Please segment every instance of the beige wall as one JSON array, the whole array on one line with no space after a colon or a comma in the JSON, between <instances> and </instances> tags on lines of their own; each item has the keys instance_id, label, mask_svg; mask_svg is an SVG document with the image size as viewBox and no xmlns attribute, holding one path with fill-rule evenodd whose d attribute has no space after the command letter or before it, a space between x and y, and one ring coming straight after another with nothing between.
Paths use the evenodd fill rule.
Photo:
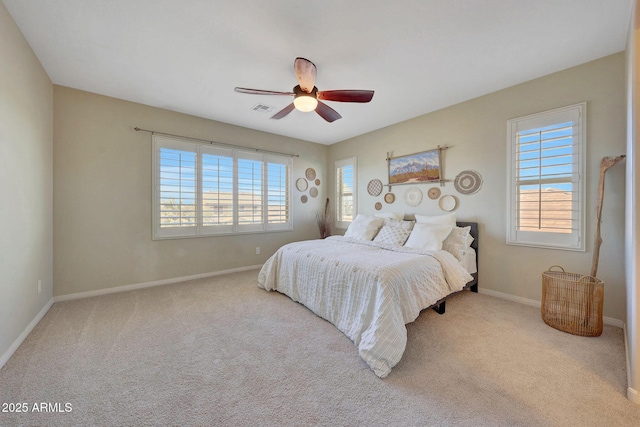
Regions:
<instances>
[{"instance_id":1,"label":"beige wall","mask_svg":"<svg viewBox=\"0 0 640 427\"><path fill-rule=\"evenodd\" d=\"M0 367L10 351L16 350L12 346L52 298L52 210L53 90L50 80L3 4L0 2L0 117L0 192L2 199L0 214ZM37 288L38 279L42 281L42 291L38 295Z\"/></svg>"},{"instance_id":2,"label":"beige wall","mask_svg":"<svg viewBox=\"0 0 640 427\"><path fill-rule=\"evenodd\" d=\"M451 182L442 187L442 194L456 195L460 201L456 216L461 220L480 222L480 237L479 284L481 288L539 301L541 297L541 273L554 264L560 264L568 271L590 274L599 166L601 157L625 153L625 55L620 53L478 98L330 146L328 167L332 169L333 161L355 155L358 159L358 208L361 213L374 214L374 202L383 202L384 209L414 214L441 214L436 201L426 198L427 184L419 185L424 195L423 203L414 209L404 205L403 195L408 186L392 187L397 199L393 205L384 204L382 196L372 197L365 191L369 180L377 178L387 183L386 154L390 152L395 156L433 149L439 145L452 147L444 153L444 178L453 179L461 170L471 169L479 172L484 180L482 189L474 195L459 195ZM588 114L587 183L587 253L533 248L506 245L506 123L509 119L577 103L587 101ZM625 170L620 166L609 171L607 175L602 234L603 240L598 276L605 282L604 316L625 320L624 225Z\"/></svg>"},{"instance_id":3,"label":"beige wall","mask_svg":"<svg viewBox=\"0 0 640 427\"><path fill-rule=\"evenodd\" d=\"M59 86L54 86L54 245L54 292L56 296L207 273L261 264L279 247L287 242L319 237L312 210L321 206L326 193L326 168L327 146L287 138ZM315 168L321 181L319 196L305 204L300 201L301 194L292 185L294 231L289 232L152 241L151 171L152 163L151 137L150 133L133 131L136 126L141 128L300 155L293 160L292 182L303 175L307 167ZM255 247L261 247L261 255L255 255Z\"/></svg>"}]
</instances>

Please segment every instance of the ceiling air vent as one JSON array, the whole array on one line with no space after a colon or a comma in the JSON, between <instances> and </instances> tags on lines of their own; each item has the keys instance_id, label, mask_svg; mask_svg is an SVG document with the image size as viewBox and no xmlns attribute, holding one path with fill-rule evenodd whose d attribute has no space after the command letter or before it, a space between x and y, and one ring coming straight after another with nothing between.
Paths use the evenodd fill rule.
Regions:
<instances>
[{"instance_id":1,"label":"ceiling air vent","mask_svg":"<svg viewBox=\"0 0 640 427\"><path fill-rule=\"evenodd\" d=\"M275 107L259 103L252 107L252 110L255 111L262 113L269 113L273 111Z\"/></svg>"}]
</instances>

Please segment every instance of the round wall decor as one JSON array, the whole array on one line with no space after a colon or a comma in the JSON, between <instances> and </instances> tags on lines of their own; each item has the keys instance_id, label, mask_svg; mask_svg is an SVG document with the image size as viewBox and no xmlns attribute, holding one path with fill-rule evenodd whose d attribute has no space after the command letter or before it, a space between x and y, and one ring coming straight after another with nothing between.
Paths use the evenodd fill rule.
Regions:
<instances>
[{"instance_id":1,"label":"round wall decor","mask_svg":"<svg viewBox=\"0 0 640 427\"><path fill-rule=\"evenodd\" d=\"M446 195L442 197L441 197L439 201L439 206L443 211L447 211L449 212L455 210L457 206L457 202L458 202L456 197L451 195Z\"/></svg>"},{"instance_id":2,"label":"round wall decor","mask_svg":"<svg viewBox=\"0 0 640 427\"><path fill-rule=\"evenodd\" d=\"M467 170L459 173L456 177L454 181L454 186L457 191L462 194L473 194L477 192L481 188L482 184L482 178L478 172L473 170Z\"/></svg>"},{"instance_id":3,"label":"round wall decor","mask_svg":"<svg viewBox=\"0 0 640 427\"><path fill-rule=\"evenodd\" d=\"M368 193L372 196L377 196L381 194L383 185L382 186L382 182L378 179L373 179L368 182L367 189Z\"/></svg>"},{"instance_id":4,"label":"round wall decor","mask_svg":"<svg viewBox=\"0 0 640 427\"><path fill-rule=\"evenodd\" d=\"M375 205L375 209L377 210L381 210L382 208L382 203L378 202Z\"/></svg>"},{"instance_id":5,"label":"round wall decor","mask_svg":"<svg viewBox=\"0 0 640 427\"><path fill-rule=\"evenodd\" d=\"M386 193L384 196L384 200L387 204L391 204L394 203L395 199L395 194L391 193Z\"/></svg>"},{"instance_id":6,"label":"round wall decor","mask_svg":"<svg viewBox=\"0 0 640 427\"><path fill-rule=\"evenodd\" d=\"M304 179L304 178L300 178L296 180L296 187L299 191L303 192L307 190L308 186L307 180Z\"/></svg>"},{"instance_id":7,"label":"round wall decor","mask_svg":"<svg viewBox=\"0 0 640 427\"><path fill-rule=\"evenodd\" d=\"M416 187L412 187L407 189L404 195L404 199L406 204L411 207L416 207L421 203L423 195L420 189Z\"/></svg>"},{"instance_id":8,"label":"round wall decor","mask_svg":"<svg viewBox=\"0 0 640 427\"><path fill-rule=\"evenodd\" d=\"M302 195L301 197L301 201L302 203L306 203L308 199L309 198L305 195Z\"/></svg>"},{"instance_id":9,"label":"round wall decor","mask_svg":"<svg viewBox=\"0 0 640 427\"><path fill-rule=\"evenodd\" d=\"M316 172L315 169L311 168L307 168L305 172L305 175L308 180L311 181L315 180L316 176Z\"/></svg>"},{"instance_id":10,"label":"round wall decor","mask_svg":"<svg viewBox=\"0 0 640 427\"><path fill-rule=\"evenodd\" d=\"M320 179L315 179L315 185L318 186L319 186L321 182Z\"/></svg>"},{"instance_id":11,"label":"round wall decor","mask_svg":"<svg viewBox=\"0 0 640 427\"><path fill-rule=\"evenodd\" d=\"M318 189L315 187L311 187L309 191L309 195L314 198L317 197L318 193Z\"/></svg>"},{"instance_id":12,"label":"round wall decor","mask_svg":"<svg viewBox=\"0 0 640 427\"><path fill-rule=\"evenodd\" d=\"M437 187L433 187L428 190L428 196L429 198L434 200L439 198L441 194L441 190Z\"/></svg>"}]
</instances>

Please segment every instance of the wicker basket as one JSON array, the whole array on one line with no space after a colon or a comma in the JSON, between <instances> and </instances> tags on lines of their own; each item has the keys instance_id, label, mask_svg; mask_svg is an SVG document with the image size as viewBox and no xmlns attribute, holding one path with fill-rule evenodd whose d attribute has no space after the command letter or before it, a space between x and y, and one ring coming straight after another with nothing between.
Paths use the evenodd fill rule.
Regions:
<instances>
[{"instance_id":1,"label":"wicker basket","mask_svg":"<svg viewBox=\"0 0 640 427\"><path fill-rule=\"evenodd\" d=\"M600 336L603 328L603 317L602 313L604 292L604 284L601 280L591 276L565 272L562 267L555 265L542 273L542 299L541 310L542 318L546 324L559 330L581 336ZM556 267L562 271L551 271Z\"/></svg>"}]
</instances>

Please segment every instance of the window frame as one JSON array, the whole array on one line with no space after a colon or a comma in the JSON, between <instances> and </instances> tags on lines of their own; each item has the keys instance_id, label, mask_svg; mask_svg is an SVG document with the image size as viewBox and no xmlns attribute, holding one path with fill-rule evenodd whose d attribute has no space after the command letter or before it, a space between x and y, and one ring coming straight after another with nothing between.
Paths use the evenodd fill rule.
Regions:
<instances>
[{"instance_id":1,"label":"window frame","mask_svg":"<svg viewBox=\"0 0 640 427\"><path fill-rule=\"evenodd\" d=\"M207 144L194 140L159 134L153 134L152 139L152 239L156 240L264 233L288 231L293 230L291 180L293 160L290 156L259 152L259 150L232 148L212 143ZM196 158L195 165L195 196L196 224L193 226L161 227L161 179L160 150L164 148L195 153ZM233 165L232 180L232 224L205 225L203 188L207 188L203 180L204 155L231 156ZM260 179L261 193L260 197L262 210L261 221L257 223L239 224L239 204L247 205L244 201L240 202L238 186L238 159L258 161L262 163ZM285 204L285 222L272 221L269 213L270 193L269 164L282 165L285 169L285 179L277 179L281 185L276 189L280 193L284 192Z\"/></svg>"},{"instance_id":2,"label":"window frame","mask_svg":"<svg viewBox=\"0 0 640 427\"><path fill-rule=\"evenodd\" d=\"M586 248L586 183L587 115L586 102L568 106L512 119L507 121L507 225L506 242L509 245L523 246L585 252ZM573 122L572 145L572 161L575 166L571 170L571 185L577 189L572 189L572 211L578 211L571 219L573 232L569 233L538 231L526 231L518 229L519 210L518 205L518 186L527 184L518 181L517 162L517 133L532 129L540 129L569 121ZM540 176L539 185L544 184L544 179Z\"/></svg>"},{"instance_id":3,"label":"window frame","mask_svg":"<svg viewBox=\"0 0 640 427\"><path fill-rule=\"evenodd\" d=\"M335 163L335 172L334 176L335 180L335 197L336 201L335 216L335 224L338 229L346 229L356 217L358 211L357 208L358 190L357 173L357 156L347 158L338 160ZM344 196L340 189L339 170L346 167L352 167L353 171L353 176L352 191L351 195L352 199L352 221L347 221L343 220L340 214L342 210Z\"/></svg>"}]
</instances>

